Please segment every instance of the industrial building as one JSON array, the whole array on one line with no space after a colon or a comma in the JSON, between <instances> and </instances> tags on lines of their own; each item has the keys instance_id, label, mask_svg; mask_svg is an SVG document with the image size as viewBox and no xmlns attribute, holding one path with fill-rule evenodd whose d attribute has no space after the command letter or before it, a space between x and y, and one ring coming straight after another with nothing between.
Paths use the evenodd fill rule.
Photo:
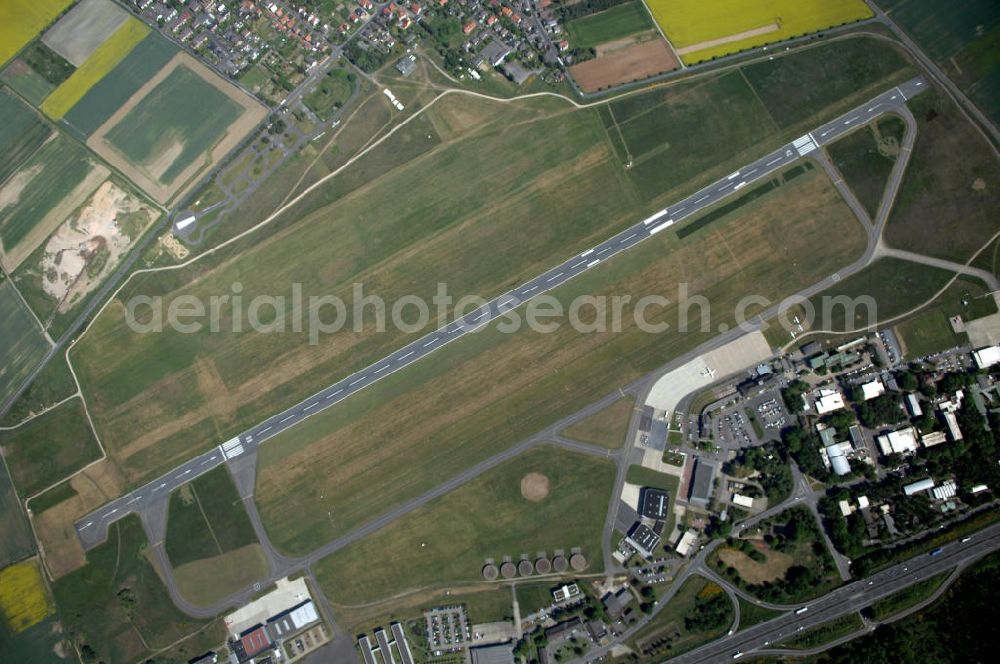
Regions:
<instances>
[{"instance_id":1,"label":"industrial building","mask_svg":"<svg viewBox=\"0 0 1000 664\"><path fill-rule=\"evenodd\" d=\"M647 558L652 558L656 549L660 542L660 536L651 529L641 523L636 522L631 529L625 540L641 554Z\"/></svg>"},{"instance_id":2,"label":"industrial building","mask_svg":"<svg viewBox=\"0 0 1000 664\"><path fill-rule=\"evenodd\" d=\"M472 664L514 664L513 647L509 644L498 644L494 645L472 648L470 650Z\"/></svg>"},{"instance_id":3,"label":"industrial building","mask_svg":"<svg viewBox=\"0 0 1000 664\"><path fill-rule=\"evenodd\" d=\"M669 512L669 493L658 488L642 488L640 502L641 507L640 512L642 516L652 519L661 520L668 518Z\"/></svg>"},{"instance_id":4,"label":"industrial building","mask_svg":"<svg viewBox=\"0 0 1000 664\"><path fill-rule=\"evenodd\" d=\"M905 427L905 428L877 436L877 441L882 454L886 455L895 454L908 454L914 452L917 448L917 436L914 427Z\"/></svg>"},{"instance_id":5,"label":"industrial building","mask_svg":"<svg viewBox=\"0 0 1000 664\"><path fill-rule=\"evenodd\" d=\"M700 459L696 459L695 465L689 491L688 499L690 503L706 509L712 496L715 478L718 470L717 464Z\"/></svg>"}]
</instances>

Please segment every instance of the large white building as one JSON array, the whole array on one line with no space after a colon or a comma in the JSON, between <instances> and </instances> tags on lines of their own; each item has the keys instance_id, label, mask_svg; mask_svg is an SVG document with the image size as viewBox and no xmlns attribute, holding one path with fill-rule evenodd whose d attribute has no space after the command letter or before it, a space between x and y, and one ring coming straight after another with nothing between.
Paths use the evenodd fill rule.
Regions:
<instances>
[{"instance_id":1,"label":"large white building","mask_svg":"<svg viewBox=\"0 0 1000 664\"><path fill-rule=\"evenodd\" d=\"M837 389L821 388L816 392L815 405L817 414L821 415L841 409L845 407L843 396Z\"/></svg>"},{"instance_id":2,"label":"large white building","mask_svg":"<svg viewBox=\"0 0 1000 664\"><path fill-rule=\"evenodd\" d=\"M979 369L990 367L1000 363L1000 346L990 346L976 350L972 353L975 364Z\"/></svg>"},{"instance_id":3,"label":"large white building","mask_svg":"<svg viewBox=\"0 0 1000 664\"><path fill-rule=\"evenodd\" d=\"M877 441L882 454L887 455L895 453L902 454L908 454L914 452L918 447L916 430L912 427L906 427L902 429L878 436Z\"/></svg>"},{"instance_id":4,"label":"large white building","mask_svg":"<svg viewBox=\"0 0 1000 664\"><path fill-rule=\"evenodd\" d=\"M863 384L862 383L861 388L863 392L863 397L865 401L872 399L885 394L886 390L885 386L879 378Z\"/></svg>"}]
</instances>

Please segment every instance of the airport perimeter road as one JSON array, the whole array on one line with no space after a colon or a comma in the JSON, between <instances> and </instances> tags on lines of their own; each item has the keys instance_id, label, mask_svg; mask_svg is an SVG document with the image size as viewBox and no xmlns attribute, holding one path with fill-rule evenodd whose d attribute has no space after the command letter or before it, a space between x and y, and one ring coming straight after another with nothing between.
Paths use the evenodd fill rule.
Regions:
<instances>
[{"instance_id":1,"label":"airport perimeter road","mask_svg":"<svg viewBox=\"0 0 1000 664\"><path fill-rule=\"evenodd\" d=\"M170 491L218 464L254 450L258 445L316 413L334 405L385 377L414 363L464 335L477 329L539 295L548 292L662 231L712 206L753 183L762 180L861 125L889 112L907 113L905 101L926 89L926 83L920 76L880 94L871 100L751 163L555 267L450 323L412 342L384 358L322 390L283 412L269 418L213 450L185 463L149 484L98 509L79 520L75 525L84 548L88 549L105 540L109 523L138 509L153 492Z\"/></svg>"}]
</instances>

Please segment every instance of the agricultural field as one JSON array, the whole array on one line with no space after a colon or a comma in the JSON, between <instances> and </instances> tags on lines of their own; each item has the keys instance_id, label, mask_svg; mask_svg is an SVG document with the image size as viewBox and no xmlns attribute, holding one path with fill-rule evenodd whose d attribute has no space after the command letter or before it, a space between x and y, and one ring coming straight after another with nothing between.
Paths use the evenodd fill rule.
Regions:
<instances>
[{"instance_id":1,"label":"agricultural field","mask_svg":"<svg viewBox=\"0 0 1000 664\"><path fill-rule=\"evenodd\" d=\"M0 568L5 567L17 561L22 560L34 552L34 540L25 514L6 468L0 468L0 530L3 534L0 544Z\"/></svg>"},{"instance_id":2,"label":"agricultural field","mask_svg":"<svg viewBox=\"0 0 1000 664\"><path fill-rule=\"evenodd\" d=\"M105 76L88 90L84 96L62 117L68 127L85 138L90 136L176 55L178 51L174 45L155 31L151 31L130 53Z\"/></svg>"},{"instance_id":3,"label":"agricultural field","mask_svg":"<svg viewBox=\"0 0 1000 664\"><path fill-rule=\"evenodd\" d=\"M533 557L543 550L551 557L558 548L568 553L577 546L594 566L600 567L603 521L614 478L614 466L605 459L572 453L551 446L531 449L405 516L386 527L318 562L316 572L321 586L336 608L346 610L352 605L372 603L408 591L482 581L482 568L489 557L499 562L506 555L517 561L523 553ZM538 523L547 523L548 527L539 530Z\"/></svg>"},{"instance_id":4,"label":"agricultural field","mask_svg":"<svg viewBox=\"0 0 1000 664\"><path fill-rule=\"evenodd\" d=\"M0 421L0 427L10 427L18 424L32 414L40 411L76 393L76 387L63 354L58 354L51 359L18 399L12 405Z\"/></svg>"},{"instance_id":5,"label":"agricultural field","mask_svg":"<svg viewBox=\"0 0 1000 664\"><path fill-rule=\"evenodd\" d=\"M16 632L20 632L40 622L54 610L42 577L37 561L33 557L0 570L0 616L8 626Z\"/></svg>"},{"instance_id":6,"label":"agricultural field","mask_svg":"<svg viewBox=\"0 0 1000 664\"><path fill-rule=\"evenodd\" d=\"M621 44L617 43L602 45L597 48L598 57L571 65L569 70L573 77L584 92L594 92L622 84L640 80L659 74L674 70L679 66L676 58L666 43L656 35L650 39L640 40L634 43Z\"/></svg>"},{"instance_id":7,"label":"agricultural field","mask_svg":"<svg viewBox=\"0 0 1000 664\"><path fill-rule=\"evenodd\" d=\"M0 183L12 173L43 144L50 134L50 130L34 111L4 89L0 89L0 115L3 119L3 124L0 128L0 148L5 158L0 167Z\"/></svg>"},{"instance_id":8,"label":"agricultural field","mask_svg":"<svg viewBox=\"0 0 1000 664\"><path fill-rule=\"evenodd\" d=\"M32 495L58 482L100 456L100 450L87 421L82 402L75 398L11 430L0 432L0 443L15 485L22 498Z\"/></svg>"},{"instance_id":9,"label":"agricultural field","mask_svg":"<svg viewBox=\"0 0 1000 664\"><path fill-rule=\"evenodd\" d=\"M10 283L6 280L0 280L0 402L5 401L20 385L46 353L49 347L38 326Z\"/></svg>"},{"instance_id":10,"label":"agricultural field","mask_svg":"<svg viewBox=\"0 0 1000 664\"><path fill-rule=\"evenodd\" d=\"M66 136L59 134L44 145L0 187L0 259L8 272L14 272L69 215L89 198L109 175L109 170L104 166L94 163L84 149Z\"/></svg>"},{"instance_id":11,"label":"agricultural field","mask_svg":"<svg viewBox=\"0 0 1000 664\"><path fill-rule=\"evenodd\" d=\"M47 81L20 58L16 58L5 68L0 73L0 80L36 107L54 90L55 86Z\"/></svg>"},{"instance_id":12,"label":"agricultural field","mask_svg":"<svg viewBox=\"0 0 1000 664\"><path fill-rule=\"evenodd\" d=\"M603 446L612 449L618 449L623 445L630 421L635 411L635 399L631 396L625 396L598 412L573 424L560 432L563 436L586 443Z\"/></svg>"},{"instance_id":13,"label":"agricultural field","mask_svg":"<svg viewBox=\"0 0 1000 664\"><path fill-rule=\"evenodd\" d=\"M316 85L315 89L303 98L303 103L319 117L324 120L328 119L350 98L355 88L355 74L345 69L335 68L327 72L323 79Z\"/></svg>"},{"instance_id":14,"label":"agricultural field","mask_svg":"<svg viewBox=\"0 0 1000 664\"><path fill-rule=\"evenodd\" d=\"M82 66L95 50L115 33L128 18L128 13L110 0L82 0L63 16L50 28L44 34L41 41L50 48L76 67Z\"/></svg>"},{"instance_id":15,"label":"agricultural field","mask_svg":"<svg viewBox=\"0 0 1000 664\"><path fill-rule=\"evenodd\" d=\"M353 528L409 498L598 399L712 336L708 330L649 334L639 331L627 305L622 315L622 330L614 335L578 334L566 324L550 334L522 330L508 335L494 325L460 339L437 352L433 364L420 363L394 373L367 389L363 399L350 399L278 435L261 448L256 499L272 541L287 551L301 553ZM863 249L862 229L821 173L812 171L683 241L665 233L562 286L552 294L564 303L582 295L672 293L683 280L713 302L713 312L724 311L745 292L757 292L772 299L852 261ZM787 257L808 254L819 233L828 252L793 265ZM672 320L676 306L669 306L656 319ZM733 262L729 247L741 247L739 262ZM398 421L410 423L401 430Z\"/></svg>"},{"instance_id":16,"label":"agricultural field","mask_svg":"<svg viewBox=\"0 0 1000 664\"><path fill-rule=\"evenodd\" d=\"M589 49L605 43L619 40L641 32L652 31L654 26L649 14L640 0L630 0L606 10L569 21L565 26L572 48Z\"/></svg>"},{"instance_id":17,"label":"agricultural field","mask_svg":"<svg viewBox=\"0 0 1000 664\"><path fill-rule=\"evenodd\" d=\"M129 17L111 36L97 47L65 82L59 85L45 100L39 108L54 120L59 120L96 84L114 69L150 32L150 28L136 18Z\"/></svg>"},{"instance_id":18,"label":"agricultural field","mask_svg":"<svg viewBox=\"0 0 1000 664\"><path fill-rule=\"evenodd\" d=\"M73 0L5 0L0 5L0 65L4 64L34 38L70 5Z\"/></svg>"},{"instance_id":19,"label":"agricultural field","mask_svg":"<svg viewBox=\"0 0 1000 664\"><path fill-rule=\"evenodd\" d=\"M1000 122L1000 6L992 0L965 0L958 6L927 0L879 0L877 4L885 10L889 18L902 28L995 123Z\"/></svg>"},{"instance_id":20,"label":"agricultural field","mask_svg":"<svg viewBox=\"0 0 1000 664\"><path fill-rule=\"evenodd\" d=\"M916 140L906 173L885 231L885 241L891 246L962 263L970 259L1000 228L1000 217L995 213L1000 207L1000 161L984 137L969 124L960 111L943 93L931 89L909 102L918 124ZM992 258L987 251L983 259Z\"/></svg>"},{"instance_id":21,"label":"agricultural field","mask_svg":"<svg viewBox=\"0 0 1000 664\"><path fill-rule=\"evenodd\" d=\"M111 274L135 243L160 216L160 211L116 178L108 178L72 214L65 219L39 248L14 272L14 279L29 305L51 332L58 334L73 311Z\"/></svg>"},{"instance_id":22,"label":"agricultural field","mask_svg":"<svg viewBox=\"0 0 1000 664\"><path fill-rule=\"evenodd\" d=\"M763 2L752 0L736 0L729 2L705 3L698 0L646 0L654 18L687 65L803 35L871 17L873 13L862 0L842 0L838 2L828 2L824 0L770 0Z\"/></svg>"},{"instance_id":23,"label":"agricultural field","mask_svg":"<svg viewBox=\"0 0 1000 664\"><path fill-rule=\"evenodd\" d=\"M901 118L890 116L882 118L851 133L825 148L846 182L872 219L875 217L905 134L905 124Z\"/></svg>"},{"instance_id":24,"label":"agricultural field","mask_svg":"<svg viewBox=\"0 0 1000 664\"><path fill-rule=\"evenodd\" d=\"M224 640L222 620L200 621L187 617L175 608L150 558L151 553L138 517L130 516L112 525L108 541L87 553L87 562L83 568L57 579L51 586L66 629L77 647L94 653L95 659L112 664L130 664L154 656L169 661L188 661Z\"/></svg>"},{"instance_id":25,"label":"agricultural field","mask_svg":"<svg viewBox=\"0 0 1000 664\"><path fill-rule=\"evenodd\" d=\"M178 54L149 80L89 138L88 145L109 162L123 171L157 202L163 203L185 188L195 176L238 144L265 116L266 110L242 91L219 78L205 66L186 54Z\"/></svg>"},{"instance_id":26,"label":"agricultural field","mask_svg":"<svg viewBox=\"0 0 1000 664\"><path fill-rule=\"evenodd\" d=\"M188 600L201 605L210 604L265 577L268 571L267 563L232 479L225 466L220 466L171 493L165 545L179 588Z\"/></svg>"}]
</instances>

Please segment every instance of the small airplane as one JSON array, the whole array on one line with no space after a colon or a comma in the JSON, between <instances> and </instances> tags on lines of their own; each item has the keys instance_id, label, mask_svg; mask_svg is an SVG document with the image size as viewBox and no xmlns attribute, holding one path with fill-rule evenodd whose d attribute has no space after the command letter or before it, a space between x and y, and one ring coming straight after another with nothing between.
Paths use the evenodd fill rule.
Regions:
<instances>
[{"instance_id":1,"label":"small airplane","mask_svg":"<svg viewBox=\"0 0 1000 664\"><path fill-rule=\"evenodd\" d=\"M714 377L717 372L716 370L710 367L706 366L704 370L702 371L701 375L710 377L714 378Z\"/></svg>"}]
</instances>

